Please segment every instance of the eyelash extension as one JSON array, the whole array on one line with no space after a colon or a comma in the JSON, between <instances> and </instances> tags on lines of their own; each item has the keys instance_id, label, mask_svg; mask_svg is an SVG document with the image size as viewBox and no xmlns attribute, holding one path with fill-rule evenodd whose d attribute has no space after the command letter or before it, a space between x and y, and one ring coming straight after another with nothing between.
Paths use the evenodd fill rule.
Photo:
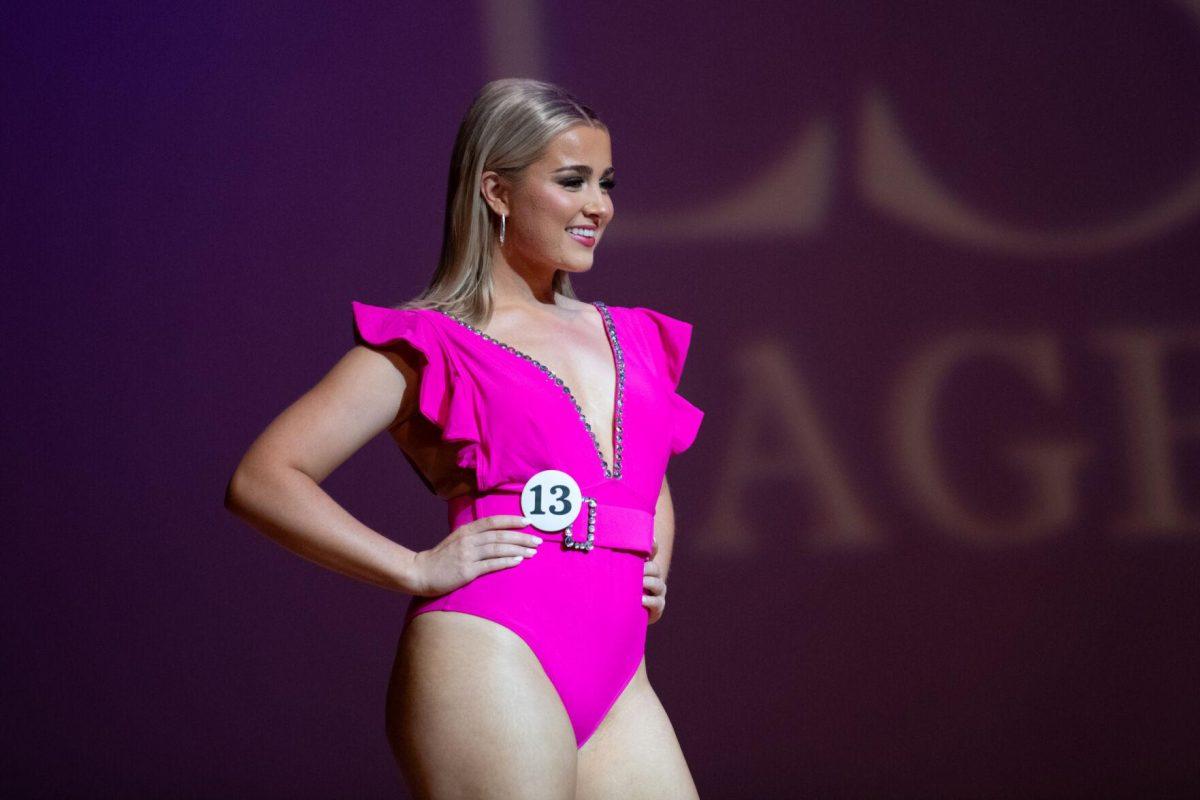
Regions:
<instances>
[{"instance_id":1,"label":"eyelash extension","mask_svg":"<svg viewBox=\"0 0 1200 800\"><path fill-rule=\"evenodd\" d=\"M562 182L562 186L576 187L580 186L583 180L582 178L571 178ZM605 179L601 181L601 186L609 190L615 189L616 184L615 179Z\"/></svg>"}]
</instances>

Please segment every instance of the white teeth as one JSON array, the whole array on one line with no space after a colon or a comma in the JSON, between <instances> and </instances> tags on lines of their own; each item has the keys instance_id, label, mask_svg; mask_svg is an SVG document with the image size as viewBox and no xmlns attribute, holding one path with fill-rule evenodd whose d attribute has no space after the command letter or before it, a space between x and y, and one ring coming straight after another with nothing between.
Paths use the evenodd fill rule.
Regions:
<instances>
[{"instance_id":1,"label":"white teeth","mask_svg":"<svg viewBox=\"0 0 1200 800\"><path fill-rule=\"evenodd\" d=\"M596 232L592 229L580 228L568 228L567 231L573 234L590 238L594 238Z\"/></svg>"}]
</instances>

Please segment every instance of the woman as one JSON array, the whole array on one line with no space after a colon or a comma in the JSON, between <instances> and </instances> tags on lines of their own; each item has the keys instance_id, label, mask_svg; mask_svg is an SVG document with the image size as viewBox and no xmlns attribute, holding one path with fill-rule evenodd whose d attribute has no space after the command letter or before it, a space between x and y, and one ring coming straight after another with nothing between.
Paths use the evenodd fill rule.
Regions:
<instances>
[{"instance_id":1,"label":"woman","mask_svg":"<svg viewBox=\"0 0 1200 800\"><path fill-rule=\"evenodd\" d=\"M295 552L344 574L413 595L398 648L387 700L387 731L400 770L418 797L573 798L682 798L698 796L671 724L648 680L644 658L646 627L663 615L674 517L665 472L668 457L691 446L704 413L675 392L690 341L691 325L650 309L580 302L571 289L569 274L588 270L613 215L611 141L595 113L558 86L511 78L486 84L461 124L452 159L441 260L431 285L418 297L394 309L352 302L356 344L318 384L273 421L247 452L230 482L228 506L252 525ZM317 485L366 442L386 428L429 489L447 502L451 533L430 551L414 552L360 524Z\"/></svg>"}]
</instances>

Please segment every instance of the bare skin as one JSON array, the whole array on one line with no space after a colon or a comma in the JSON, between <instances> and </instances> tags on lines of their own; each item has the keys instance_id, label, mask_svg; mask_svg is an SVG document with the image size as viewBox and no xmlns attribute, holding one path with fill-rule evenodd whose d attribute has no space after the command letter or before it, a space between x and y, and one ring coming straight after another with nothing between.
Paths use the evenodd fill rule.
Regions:
<instances>
[{"instance_id":1,"label":"bare skin","mask_svg":"<svg viewBox=\"0 0 1200 800\"><path fill-rule=\"evenodd\" d=\"M645 661L585 747L577 750L571 725L558 694L526 643L507 627L474 615L435 610L415 617L400 636L387 702L387 731L397 762L417 798L685 798L698 796L673 729L646 675ZM318 486L324 479L375 435L406 421L416 410L419 367L410 355L355 346L315 386L272 421L243 457L227 489L226 506L254 527L303 557L352 577L408 594L434 596L465 584L484 572L515 567L538 547L540 539L518 531L521 518L503 515L482 518L457 529L431 550L415 552L362 524ZM590 419L610 419L614 400L611 354L600 317L592 306L552 292L554 270L585 272L591 268L594 249L577 243L565 230L576 225L595 226L597 244L614 212L608 193L612 148L606 131L578 125L558 135L542 158L513 181L486 171L481 194L494 212L507 215L505 245L495 244L493 260L494 310L485 331L541 361L569 384ZM656 550L645 566L644 602L651 624L663 615L674 524L669 488L664 478L655 518ZM603 451L612 454L611 431L597 425ZM560 171L571 164L589 168Z\"/></svg>"}]
</instances>

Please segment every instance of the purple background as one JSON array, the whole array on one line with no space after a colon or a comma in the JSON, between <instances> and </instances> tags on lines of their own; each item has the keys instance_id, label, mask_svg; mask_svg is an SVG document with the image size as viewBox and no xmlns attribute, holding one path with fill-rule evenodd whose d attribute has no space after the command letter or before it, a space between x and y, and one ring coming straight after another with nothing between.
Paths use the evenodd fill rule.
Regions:
<instances>
[{"instance_id":1,"label":"purple background","mask_svg":"<svg viewBox=\"0 0 1200 800\"><path fill-rule=\"evenodd\" d=\"M1082 1L1055 3L182 4L39 4L6 12L3 36L4 361L8 378L3 491L14 552L3 561L7 796L403 797L383 732L383 694L407 598L349 580L289 554L222 509L224 484L253 436L351 347L350 300L391 305L425 286L438 254L448 158L459 120L482 83L507 74L546 78L574 90L611 125L619 183L612 235L576 287L582 298L659 308L697 326L681 391L708 414L695 446L670 466L678 526L667 615L650 629L648 667L704 797L920 797L1183 796L1200 790L1197 612L1200 607L1200 306L1196 275L1200 202L1200 3ZM934 423L925 431L955 502L997 528L1047 505L1028 464L1009 459L1018 446L1082 448L1054 521L1030 535L942 523L920 494L895 423L908 395L929 401ZM323 486L365 524L422 550L444 536L444 512L383 435L330 477ZM915 216L922 183L873 157L872 98L884 98L919 167L995 235ZM901 391L925 354L957 337L985 343L944 375L935 396ZM830 513L828 476L840 479L861 526ZM1107 340L1175 342L1123 362ZM811 143L801 170L765 179L798 141ZM879 201L880 180L902 199Z\"/></svg>"}]
</instances>

